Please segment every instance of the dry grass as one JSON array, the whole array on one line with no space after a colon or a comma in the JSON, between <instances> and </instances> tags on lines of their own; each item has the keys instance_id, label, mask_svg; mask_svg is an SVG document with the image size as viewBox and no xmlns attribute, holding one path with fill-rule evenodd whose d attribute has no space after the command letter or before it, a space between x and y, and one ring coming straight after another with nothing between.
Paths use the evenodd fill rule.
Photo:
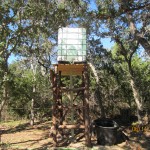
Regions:
<instances>
[{"instance_id":1,"label":"dry grass","mask_svg":"<svg viewBox=\"0 0 150 150\"><path fill-rule=\"evenodd\" d=\"M16 122L0 123L1 137L1 143L0 148L6 150L15 150L19 149L26 150L40 150L53 149L52 138L49 137L49 133L51 125L51 122L38 123L32 127L31 127L27 121L20 121ZM132 132L128 129L126 129L126 131L130 139L130 141L121 143L117 145L111 146L99 146L96 144L96 140L94 137L92 140L93 148L90 149L94 150L132 150L136 149L136 146L140 150L148 150L149 147L150 149L150 133L149 131L145 133L136 133ZM69 145L64 148L60 147L56 149L63 150L85 150L87 149L84 144L85 142L83 137L79 142L69 144Z\"/></svg>"}]
</instances>

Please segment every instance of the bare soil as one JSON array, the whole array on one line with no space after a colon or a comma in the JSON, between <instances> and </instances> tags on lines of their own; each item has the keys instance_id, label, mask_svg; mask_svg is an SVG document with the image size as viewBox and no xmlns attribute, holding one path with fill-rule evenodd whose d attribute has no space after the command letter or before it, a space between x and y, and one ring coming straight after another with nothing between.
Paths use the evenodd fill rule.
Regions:
<instances>
[{"instance_id":1,"label":"bare soil","mask_svg":"<svg viewBox=\"0 0 150 150\"><path fill-rule=\"evenodd\" d=\"M84 138L81 138L78 142L74 142L70 143L62 148L63 147L55 148L53 147L53 143L52 139L49 135L50 132L51 122L47 121L47 122L40 123L36 123L32 128L29 124L30 123L21 123L12 127L11 125L11 127L6 124L0 124L1 139L0 148L2 150L32 150L36 150L61 149L59 150L67 149L71 149L84 150L89 149L91 148L86 148ZM128 136L129 140L126 141L116 145L110 146L101 146L96 144L96 137L92 136L92 143L93 147L90 149L95 150L150 150L150 130L148 129L145 131L134 131L129 127L124 127L123 132Z\"/></svg>"}]
</instances>

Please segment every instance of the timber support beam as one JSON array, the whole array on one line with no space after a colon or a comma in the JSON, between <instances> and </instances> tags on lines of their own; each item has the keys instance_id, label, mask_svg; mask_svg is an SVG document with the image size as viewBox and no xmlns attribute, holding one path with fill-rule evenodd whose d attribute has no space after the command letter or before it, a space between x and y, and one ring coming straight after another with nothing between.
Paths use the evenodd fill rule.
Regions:
<instances>
[{"instance_id":1,"label":"timber support beam","mask_svg":"<svg viewBox=\"0 0 150 150\"><path fill-rule=\"evenodd\" d=\"M55 148L59 145L59 141L57 139L57 135L61 134L61 132L63 137L63 130L69 129L70 130L74 132L73 130L78 129L83 129L80 131L83 131L84 129L85 143L87 147L91 147L91 134L90 127L89 106L89 82L88 69L88 65L86 64L66 64L68 65L62 64L56 64L58 65L54 65L54 71L50 69L50 74L53 92L53 103L52 112L53 132L53 138ZM66 87L62 87L61 85L61 81L62 75L67 76L81 76L82 78L82 83L84 83L80 86L82 87L74 88L74 86ZM70 114L74 115L70 117L73 119L76 114L80 120L77 125L72 119L71 124L67 123L66 119L69 111L73 112ZM62 98L63 91L64 93L66 92L71 93L69 105L63 105ZM80 95L78 94L81 94L81 98L83 98L83 104L82 106L82 100L79 104L75 102L76 98ZM70 82L72 82L71 80L70 78ZM77 93L76 95L73 93Z\"/></svg>"}]
</instances>

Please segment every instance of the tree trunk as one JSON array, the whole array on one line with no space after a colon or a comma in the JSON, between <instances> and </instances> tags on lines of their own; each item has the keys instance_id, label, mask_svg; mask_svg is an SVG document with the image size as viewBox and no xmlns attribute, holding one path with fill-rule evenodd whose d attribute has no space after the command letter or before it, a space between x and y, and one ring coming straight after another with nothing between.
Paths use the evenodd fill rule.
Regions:
<instances>
[{"instance_id":1,"label":"tree trunk","mask_svg":"<svg viewBox=\"0 0 150 150\"><path fill-rule=\"evenodd\" d=\"M30 125L33 126L34 124L35 117L34 112L34 98L32 98L31 103L31 118ZM33 88L33 94L35 91L35 85Z\"/></svg>"},{"instance_id":2,"label":"tree trunk","mask_svg":"<svg viewBox=\"0 0 150 150\"><path fill-rule=\"evenodd\" d=\"M137 108L137 114L139 123L142 123L142 118L141 113L143 109L142 99L139 93L139 90L136 84L134 75L131 63L132 55L128 61L127 60L126 58L127 64L128 62L128 67L131 79L130 77L130 84L132 89L133 95Z\"/></svg>"},{"instance_id":3,"label":"tree trunk","mask_svg":"<svg viewBox=\"0 0 150 150\"><path fill-rule=\"evenodd\" d=\"M130 79L130 84L132 89L135 102L137 106L137 110L138 120L141 124L142 122L142 117L140 113L143 109L142 99L141 98L139 94L139 91L137 87L133 78Z\"/></svg>"},{"instance_id":4,"label":"tree trunk","mask_svg":"<svg viewBox=\"0 0 150 150\"><path fill-rule=\"evenodd\" d=\"M116 42L120 45L121 51L125 52L121 54L123 55L128 66L128 69L130 77L130 83L132 90L134 99L137 106L137 110L138 120L141 124L142 122L142 118L141 113L143 109L142 98L140 97L139 90L136 84L135 79L134 72L132 68L132 64L131 63L133 54L136 52L136 49L132 49L132 52L131 52L129 57L127 57L127 55L125 47L124 47L122 42L120 40L116 39ZM133 27L134 29L134 24Z\"/></svg>"},{"instance_id":5,"label":"tree trunk","mask_svg":"<svg viewBox=\"0 0 150 150\"><path fill-rule=\"evenodd\" d=\"M33 55L31 58L31 62L30 60L31 64L31 68L33 75L33 94L31 102L31 116L30 125L33 126L34 124L35 118L34 107L35 97L36 87L35 83L36 79L35 74L36 76L36 66L37 68L36 60Z\"/></svg>"},{"instance_id":6,"label":"tree trunk","mask_svg":"<svg viewBox=\"0 0 150 150\"><path fill-rule=\"evenodd\" d=\"M2 101L0 105L0 122L2 118L1 119L2 115L2 112L4 107L6 103L8 98L8 94L7 83L4 83L3 88L3 97Z\"/></svg>"},{"instance_id":7,"label":"tree trunk","mask_svg":"<svg viewBox=\"0 0 150 150\"><path fill-rule=\"evenodd\" d=\"M97 87L96 85L96 87L95 94L100 108L101 112L101 117L104 118L105 117L105 113L104 108L102 102L100 91L99 84L99 79L98 74L95 68L94 64L90 63L87 64L90 66L90 67L94 75L96 82Z\"/></svg>"},{"instance_id":8,"label":"tree trunk","mask_svg":"<svg viewBox=\"0 0 150 150\"><path fill-rule=\"evenodd\" d=\"M100 93L100 89L98 85L97 84L97 88L95 92L97 99L101 112L101 117L104 118L105 118L105 114L104 107L102 103L102 98Z\"/></svg>"},{"instance_id":9,"label":"tree trunk","mask_svg":"<svg viewBox=\"0 0 150 150\"><path fill-rule=\"evenodd\" d=\"M2 113L2 112L5 105L8 100L8 80L7 82L8 78L7 80L8 76L8 66L7 59L6 59L3 65L4 69L3 82L3 92L2 96L3 94L2 100L0 106L0 122L1 120L2 115L1 117Z\"/></svg>"}]
</instances>

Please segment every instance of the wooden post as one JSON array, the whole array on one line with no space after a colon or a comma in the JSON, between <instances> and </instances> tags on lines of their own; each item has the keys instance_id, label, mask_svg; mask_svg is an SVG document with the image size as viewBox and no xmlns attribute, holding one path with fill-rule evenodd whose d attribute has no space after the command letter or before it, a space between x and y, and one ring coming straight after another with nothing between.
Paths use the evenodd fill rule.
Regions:
<instances>
[{"instance_id":1,"label":"wooden post","mask_svg":"<svg viewBox=\"0 0 150 150\"><path fill-rule=\"evenodd\" d=\"M86 127L83 125L77 124L75 125L60 125L59 128L66 129L84 129Z\"/></svg>"},{"instance_id":2,"label":"wooden post","mask_svg":"<svg viewBox=\"0 0 150 150\"><path fill-rule=\"evenodd\" d=\"M89 82L88 71L88 67L85 63L84 68L83 77L85 86L84 95L84 99L83 103L84 101L84 107L85 105L84 109L84 113L85 129L85 142L87 147L91 147L91 140L90 125L89 110Z\"/></svg>"},{"instance_id":3,"label":"wooden post","mask_svg":"<svg viewBox=\"0 0 150 150\"><path fill-rule=\"evenodd\" d=\"M70 93L70 100L72 109L71 110L71 123L74 124L74 115L73 102L73 91L71 90ZM73 77L74 76L70 75L70 89L72 89L73 89ZM74 129L71 129L71 136L74 137Z\"/></svg>"},{"instance_id":4,"label":"wooden post","mask_svg":"<svg viewBox=\"0 0 150 150\"><path fill-rule=\"evenodd\" d=\"M57 145L57 121L56 123L57 117L57 109L56 111L57 107L57 102L56 104L57 98L57 86L56 71L57 67L55 65L55 71L54 73L52 69L50 72L52 85L53 87L53 99L52 114L52 118L53 128L52 126L53 132L53 137L54 147L58 146Z\"/></svg>"},{"instance_id":5,"label":"wooden post","mask_svg":"<svg viewBox=\"0 0 150 150\"><path fill-rule=\"evenodd\" d=\"M57 90L58 100L57 98L59 105L58 107L62 108L60 109L59 110L59 116L60 122L59 120L60 125L62 125L64 120L63 117L64 119L63 114L63 109L62 98L61 85L61 71L59 71L58 76L58 83L57 88L58 86Z\"/></svg>"}]
</instances>

